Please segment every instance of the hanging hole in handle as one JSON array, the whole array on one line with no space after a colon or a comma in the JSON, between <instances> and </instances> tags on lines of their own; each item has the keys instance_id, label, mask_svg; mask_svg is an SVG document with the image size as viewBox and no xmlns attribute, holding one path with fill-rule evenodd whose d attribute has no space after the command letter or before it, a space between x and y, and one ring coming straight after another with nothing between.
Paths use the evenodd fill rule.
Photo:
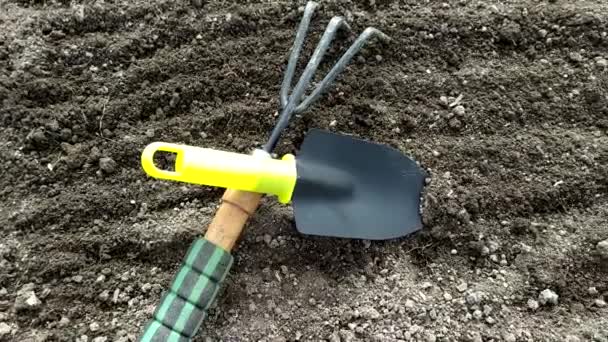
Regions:
<instances>
[{"instance_id":1,"label":"hanging hole in handle","mask_svg":"<svg viewBox=\"0 0 608 342\"><path fill-rule=\"evenodd\" d=\"M176 165L178 153L174 152L166 151L162 150L158 150L154 152L153 159L154 166L163 171L174 172L176 171Z\"/></svg>"}]
</instances>

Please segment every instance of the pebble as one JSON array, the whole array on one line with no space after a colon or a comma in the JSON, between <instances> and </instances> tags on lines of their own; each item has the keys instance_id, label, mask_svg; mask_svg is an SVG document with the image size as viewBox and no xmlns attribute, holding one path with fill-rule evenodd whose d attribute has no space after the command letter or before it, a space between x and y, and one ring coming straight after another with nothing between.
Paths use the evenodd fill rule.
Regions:
<instances>
[{"instance_id":1,"label":"pebble","mask_svg":"<svg viewBox=\"0 0 608 342\"><path fill-rule=\"evenodd\" d=\"M12 329L11 328L8 324L4 323L0 323L0 337L6 336L6 335L10 334Z\"/></svg>"},{"instance_id":2,"label":"pebble","mask_svg":"<svg viewBox=\"0 0 608 342\"><path fill-rule=\"evenodd\" d=\"M453 112L455 115L460 116L464 116L465 114L465 110L464 106L460 105L454 107Z\"/></svg>"},{"instance_id":3,"label":"pebble","mask_svg":"<svg viewBox=\"0 0 608 342\"><path fill-rule=\"evenodd\" d=\"M604 259L608 260L608 239L606 240L600 241L597 245L597 251L598 251L601 258Z\"/></svg>"},{"instance_id":4,"label":"pebble","mask_svg":"<svg viewBox=\"0 0 608 342\"><path fill-rule=\"evenodd\" d=\"M516 336L512 333L504 333L503 336L503 340L506 342L516 342L517 340Z\"/></svg>"},{"instance_id":5,"label":"pebble","mask_svg":"<svg viewBox=\"0 0 608 342\"><path fill-rule=\"evenodd\" d=\"M109 297L109 292L108 290L104 290L99 296L99 298L103 301L107 301Z\"/></svg>"},{"instance_id":6,"label":"pebble","mask_svg":"<svg viewBox=\"0 0 608 342\"><path fill-rule=\"evenodd\" d=\"M583 61L583 56L579 53L575 52L571 52L569 55L569 57L571 61L579 63Z\"/></svg>"},{"instance_id":7,"label":"pebble","mask_svg":"<svg viewBox=\"0 0 608 342\"><path fill-rule=\"evenodd\" d=\"M596 287L589 287L588 290L589 295L595 296L596 295L599 293Z\"/></svg>"},{"instance_id":8,"label":"pebble","mask_svg":"<svg viewBox=\"0 0 608 342\"><path fill-rule=\"evenodd\" d=\"M337 332L334 332L329 338L329 342L341 342L340 337Z\"/></svg>"},{"instance_id":9,"label":"pebble","mask_svg":"<svg viewBox=\"0 0 608 342\"><path fill-rule=\"evenodd\" d=\"M150 283L147 283L143 284L141 288L143 292L147 292L151 290L152 286Z\"/></svg>"},{"instance_id":10,"label":"pebble","mask_svg":"<svg viewBox=\"0 0 608 342\"><path fill-rule=\"evenodd\" d=\"M426 341L429 342L436 342L437 338L432 332L427 332L426 337Z\"/></svg>"},{"instance_id":11,"label":"pebble","mask_svg":"<svg viewBox=\"0 0 608 342\"><path fill-rule=\"evenodd\" d=\"M89 329L93 332L95 332L99 330L100 328L99 324L96 322L94 322L89 325Z\"/></svg>"},{"instance_id":12,"label":"pebble","mask_svg":"<svg viewBox=\"0 0 608 342\"><path fill-rule=\"evenodd\" d=\"M548 32L548 31L544 29L540 29L538 32L538 34L541 38L545 38L547 36Z\"/></svg>"},{"instance_id":13,"label":"pebble","mask_svg":"<svg viewBox=\"0 0 608 342\"><path fill-rule=\"evenodd\" d=\"M108 338L104 336L100 336L95 338L91 341L94 342L107 342L108 340Z\"/></svg>"},{"instance_id":14,"label":"pebble","mask_svg":"<svg viewBox=\"0 0 608 342\"><path fill-rule=\"evenodd\" d=\"M544 289L539 295L539 303L542 305L552 304L555 305L559 302L558 301L559 296L553 291L549 289Z\"/></svg>"},{"instance_id":15,"label":"pebble","mask_svg":"<svg viewBox=\"0 0 608 342\"><path fill-rule=\"evenodd\" d=\"M483 342L483 340L481 334L478 332L474 332L476 333L473 333L471 340L473 342Z\"/></svg>"},{"instance_id":16,"label":"pebble","mask_svg":"<svg viewBox=\"0 0 608 342\"><path fill-rule=\"evenodd\" d=\"M594 304L598 307L603 308L607 306L606 300L605 302L603 299L596 299L594 302Z\"/></svg>"},{"instance_id":17,"label":"pebble","mask_svg":"<svg viewBox=\"0 0 608 342\"><path fill-rule=\"evenodd\" d=\"M76 283L81 283L83 280L83 276L81 275L77 275L72 277L72 281Z\"/></svg>"},{"instance_id":18,"label":"pebble","mask_svg":"<svg viewBox=\"0 0 608 342\"><path fill-rule=\"evenodd\" d=\"M480 303L481 301L480 294L477 292L472 292L468 294L467 295L465 299L468 305L476 305Z\"/></svg>"},{"instance_id":19,"label":"pebble","mask_svg":"<svg viewBox=\"0 0 608 342\"><path fill-rule=\"evenodd\" d=\"M6 288L0 288L0 296L4 296L8 294L8 290L7 292Z\"/></svg>"},{"instance_id":20,"label":"pebble","mask_svg":"<svg viewBox=\"0 0 608 342\"><path fill-rule=\"evenodd\" d=\"M486 322L491 325L495 324L496 322L496 320L494 318L490 317L486 317Z\"/></svg>"},{"instance_id":21,"label":"pebble","mask_svg":"<svg viewBox=\"0 0 608 342\"><path fill-rule=\"evenodd\" d=\"M70 319L68 317L64 316L62 316L58 323L58 326L61 327L66 327L70 323Z\"/></svg>"},{"instance_id":22,"label":"pebble","mask_svg":"<svg viewBox=\"0 0 608 342\"><path fill-rule=\"evenodd\" d=\"M413 300L409 299L408 298L405 302L405 307L409 309L411 309L415 307L415 302Z\"/></svg>"},{"instance_id":23,"label":"pebble","mask_svg":"<svg viewBox=\"0 0 608 342\"><path fill-rule=\"evenodd\" d=\"M481 310L475 310L473 313L473 317L478 320L480 320L483 316L483 314Z\"/></svg>"},{"instance_id":24,"label":"pebble","mask_svg":"<svg viewBox=\"0 0 608 342\"><path fill-rule=\"evenodd\" d=\"M565 340L565 342L580 342L580 339L577 337L573 335L568 335Z\"/></svg>"},{"instance_id":25,"label":"pebble","mask_svg":"<svg viewBox=\"0 0 608 342\"><path fill-rule=\"evenodd\" d=\"M445 292L443 296L446 301L451 301L453 298L451 294L446 292Z\"/></svg>"},{"instance_id":26,"label":"pebble","mask_svg":"<svg viewBox=\"0 0 608 342\"><path fill-rule=\"evenodd\" d=\"M108 174L114 173L116 171L117 165L117 164L112 158L108 157L104 157L99 159L99 166L102 171Z\"/></svg>"},{"instance_id":27,"label":"pebble","mask_svg":"<svg viewBox=\"0 0 608 342\"><path fill-rule=\"evenodd\" d=\"M355 337L355 335L352 331L344 330L340 330L339 334L342 341L343 342L350 342L354 341Z\"/></svg>"},{"instance_id":28,"label":"pebble","mask_svg":"<svg viewBox=\"0 0 608 342\"><path fill-rule=\"evenodd\" d=\"M460 284L456 286L456 287L459 292L463 292L467 290L468 288L468 284L464 282Z\"/></svg>"},{"instance_id":29,"label":"pebble","mask_svg":"<svg viewBox=\"0 0 608 342\"><path fill-rule=\"evenodd\" d=\"M34 291L30 290L28 291L24 291L18 294L15 300L14 307L16 311L20 311L38 309L42 303L36 295Z\"/></svg>"},{"instance_id":30,"label":"pebble","mask_svg":"<svg viewBox=\"0 0 608 342\"><path fill-rule=\"evenodd\" d=\"M527 303L528 308L532 310L537 310L539 307L539 302L533 299L529 299Z\"/></svg>"},{"instance_id":31,"label":"pebble","mask_svg":"<svg viewBox=\"0 0 608 342\"><path fill-rule=\"evenodd\" d=\"M105 281L106 277L106 276L102 274L102 275L99 276L96 280L97 284L98 283Z\"/></svg>"},{"instance_id":32,"label":"pebble","mask_svg":"<svg viewBox=\"0 0 608 342\"><path fill-rule=\"evenodd\" d=\"M596 60L596 64L599 66L604 67L608 67L608 60L607 60L603 58L599 58L597 59Z\"/></svg>"},{"instance_id":33,"label":"pebble","mask_svg":"<svg viewBox=\"0 0 608 342\"><path fill-rule=\"evenodd\" d=\"M335 127L337 124L337 120L332 120L329 124L330 127Z\"/></svg>"},{"instance_id":34,"label":"pebble","mask_svg":"<svg viewBox=\"0 0 608 342\"><path fill-rule=\"evenodd\" d=\"M376 320L376 319L380 318L380 314L375 308L368 306L369 307L364 307L360 310L361 314L361 317L368 319Z\"/></svg>"}]
</instances>

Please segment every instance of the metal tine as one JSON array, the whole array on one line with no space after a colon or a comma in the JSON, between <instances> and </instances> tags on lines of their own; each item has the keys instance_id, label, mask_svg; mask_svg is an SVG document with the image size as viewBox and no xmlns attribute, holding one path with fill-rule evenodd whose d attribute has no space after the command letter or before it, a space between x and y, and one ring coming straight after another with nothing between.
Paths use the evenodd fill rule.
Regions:
<instances>
[{"instance_id":1,"label":"metal tine","mask_svg":"<svg viewBox=\"0 0 608 342\"><path fill-rule=\"evenodd\" d=\"M294 42L281 88L280 99L281 108L284 108L287 104L289 96L289 89L291 86L297 63L310 23L315 9L319 6L316 2L309 1L306 6Z\"/></svg>"},{"instance_id":2,"label":"metal tine","mask_svg":"<svg viewBox=\"0 0 608 342\"><path fill-rule=\"evenodd\" d=\"M287 127L292 116L298 104L305 92L310 82L338 29L342 27L350 28L341 16L332 18L320 40L299 80L282 108L278 121L271 133L268 143L264 146L264 150L268 152L274 149L283 130Z\"/></svg>"},{"instance_id":3,"label":"metal tine","mask_svg":"<svg viewBox=\"0 0 608 342\"><path fill-rule=\"evenodd\" d=\"M369 39L376 36L385 41L389 41L390 39L386 34L372 27L369 27L364 30L350 47L336 63L325 77L316 87L311 94L304 99L295 109L294 113L298 114L304 111L316 100L322 95L333 82L338 75L340 73L345 69L347 65Z\"/></svg>"},{"instance_id":4,"label":"metal tine","mask_svg":"<svg viewBox=\"0 0 608 342\"><path fill-rule=\"evenodd\" d=\"M294 88L293 92L289 98L289 102L294 102L294 108L296 107L295 102L300 101L323 58L329 46L336 34L338 29L343 27L350 30L350 27L342 17L333 17L330 21L327 27L301 76Z\"/></svg>"}]
</instances>

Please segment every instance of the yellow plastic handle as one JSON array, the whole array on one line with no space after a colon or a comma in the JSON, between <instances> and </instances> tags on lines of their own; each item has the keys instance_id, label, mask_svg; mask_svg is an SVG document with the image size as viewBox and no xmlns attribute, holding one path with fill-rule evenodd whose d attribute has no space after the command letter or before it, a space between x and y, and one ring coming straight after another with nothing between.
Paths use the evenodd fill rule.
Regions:
<instances>
[{"instance_id":1,"label":"yellow plastic handle","mask_svg":"<svg viewBox=\"0 0 608 342\"><path fill-rule=\"evenodd\" d=\"M281 160L264 157L260 158L259 154L249 155L184 145L161 142L155 142L148 145L144 150L141 156L142 167L147 174L154 178L177 181L195 184L213 186L276 195L281 203L288 203L291 199L297 176L294 156L287 154ZM157 151L176 153L175 171L162 170L156 167L153 160L154 156Z\"/></svg>"}]
</instances>

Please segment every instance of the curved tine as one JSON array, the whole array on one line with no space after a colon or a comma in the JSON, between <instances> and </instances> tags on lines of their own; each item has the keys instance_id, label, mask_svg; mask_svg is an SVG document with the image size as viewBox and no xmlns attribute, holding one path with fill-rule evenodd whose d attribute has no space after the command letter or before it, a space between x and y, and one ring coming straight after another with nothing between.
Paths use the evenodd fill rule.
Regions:
<instances>
[{"instance_id":1,"label":"curved tine","mask_svg":"<svg viewBox=\"0 0 608 342\"><path fill-rule=\"evenodd\" d=\"M293 76L296 68L298 58L305 38L307 33L308 29L314 10L318 7L317 3L311 1L306 4L303 16L300 22L289 59L288 64L281 87L280 94L280 100L281 108L285 107L287 103L289 94L289 89L292 83Z\"/></svg>"},{"instance_id":2,"label":"curved tine","mask_svg":"<svg viewBox=\"0 0 608 342\"><path fill-rule=\"evenodd\" d=\"M327 50L337 31L341 27L345 27L346 29L350 29L349 25L344 20L342 17L333 17L327 27L309 61L298 82L294 88L293 92L289 98L290 105L294 108L297 106L295 102L299 101L303 95L321 61Z\"/></svg>"},{"instance_id":3,"label":"curved tine","mask_svg":"<svg viewBox=\"0 0 608 342\"><path fill-rule=\"evenodd\" d=\"M317 86L314 91L297 106L294 112L296 113L300 113L304 111L315 101L322 95L333 82L338 75L338 74L342 72L350 61L354 56L372 36L378 36L381 40L390 41L390 37L378 30L372 27L368 27L356 40L329 72L326 76Z\"/></svg>"}]
</instances>

